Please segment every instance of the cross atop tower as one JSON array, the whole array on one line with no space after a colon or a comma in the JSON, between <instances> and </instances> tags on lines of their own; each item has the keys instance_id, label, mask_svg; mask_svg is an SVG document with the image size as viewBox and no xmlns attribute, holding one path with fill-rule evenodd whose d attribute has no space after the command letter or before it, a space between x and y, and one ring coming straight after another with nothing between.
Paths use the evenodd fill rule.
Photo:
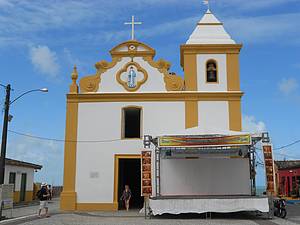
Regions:
<instances>
[{"instance_id":1,"label":"cross atop tower","mask_svg":"<svg viewBox=\"0 0 300 225\"><path fill-rule=\"evenodd\" d=\"M203 4L206 5L207 5L209 11L210 7L209 0L203 0Z\"/></svg>"},{"instance_id":2,"label":"cross atop tower","mask_svg":"<svg viewBox=\"0 0 300 225\"><path fill-rule=\"evenodd\" d=\"M132 21L130 22L126 22L123 24L127 25L131 25L132 27L132 32L131 37L133 41L135 38L135 25L140 25L143 23L141 22L135 22L135 18L136 17L132 16Z\"/></svg>"}]
</instances>

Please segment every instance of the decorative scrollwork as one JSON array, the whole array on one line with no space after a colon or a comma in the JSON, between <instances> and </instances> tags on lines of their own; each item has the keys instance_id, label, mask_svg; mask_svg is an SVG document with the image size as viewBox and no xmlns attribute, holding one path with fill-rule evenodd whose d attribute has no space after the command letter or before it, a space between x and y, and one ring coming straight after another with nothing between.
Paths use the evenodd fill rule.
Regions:
<instances>
[{"instance_id":1,"label":"decorative scrollwork","mask_svg":"<svg viewBox=\"0 0 300 225\"><path fill-rule=\"evenodd\" d=\"M165 87L167 91L183 91L184 89L184 80L179 76L173 73L171 75L169 72L171 65L168 61L161 59L160 59L157 61L153 61L153 58L151 57L144 57L143 59L148 62L151 66L157 68L159 71L160 72L164 74L164 77Z\"/></svg>"},{"instance_id":2,"label":"decorative scrollwork","mask_svg":"<svg viewBox=\"0 0 300 225\"><path fill-rule=\"evenodd\" d=\"M184 90L184 80L179 76L175 74L169 74L164 76L165 86L168 92L169 91L180 91Z\"/></svg>"},{"instance_id":3,"label":"decorative scrollwork","mask_svg":"<svg viewBox=\"0 0 300 225\"><path fill-rule=\"evenodd\" d=\"M80 80L80 89L81 93L90 92L96 92L98 90L99 86L99 84L101 80L100 76L96 74L97 75L93 75L87 76L85 77Z\"/></svg>"},{"instance_id":4,"label":"decorative scrollwork","mask_svg":"<svg viewBox=\"0 0 300 225\"><path fill-rule=\"evenodd\" d=\"M84 77L80 80L80 91L81 93L92 92L97 92L99 88L99 86L101 79L101 75L109 69L115 66L121 59L116 57L112 59L112 62L107 62L106 60L102 60L96 63L95 66L97 70L96 74L95 75L91 75Z\"/></svg>"}]
</instances>

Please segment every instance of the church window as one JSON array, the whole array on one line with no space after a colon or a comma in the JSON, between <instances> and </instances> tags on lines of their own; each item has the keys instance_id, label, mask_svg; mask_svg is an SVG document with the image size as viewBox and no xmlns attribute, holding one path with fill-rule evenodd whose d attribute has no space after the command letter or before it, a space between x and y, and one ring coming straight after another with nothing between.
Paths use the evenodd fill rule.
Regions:
<instances>
[{"instance_id":1,"label":"church window","mask_svg":"<svg viewBox=\"0 0 300 225\"><path fill-rule=\"evenodd\" d=\"M217 63L216 61L211 59L212 60L208 60L206 64L206 81L209 83L214 83L218 82L218 72Z\"/></svg>"},{"instance_id":2,"label":"church window","mask_svg":"<svg viewBox=\"0 0 300 225\"><path fill-rule=\"evenodd\" d=\"M123 108L122 117L122 138L141 138L141 115L142 109L138 107L125 107L127 108Z\"/></svg>"}]
</instances>

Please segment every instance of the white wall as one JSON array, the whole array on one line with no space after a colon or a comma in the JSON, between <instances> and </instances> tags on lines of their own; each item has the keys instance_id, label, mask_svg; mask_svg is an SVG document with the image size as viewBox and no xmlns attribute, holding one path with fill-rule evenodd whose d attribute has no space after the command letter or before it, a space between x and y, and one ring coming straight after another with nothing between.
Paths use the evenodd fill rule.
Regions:
<instances>
[{"instance_id":1,"label":"white wall","mask_svg":"<svg viewBox=\"0 0 300 225\"><path fill-rule=\"evenodd\" d=\"M161 159L161 194L164 195L236 195L238 194L243 195L247 195L251 194L250 181L249 163L248 159L229 159L208 158L204 159Z\"/></svg>"},{"instance_id":2,"label":"white wall","mask_svg":"<svg viewBox=\"0 0 300 225\"><path fill-rule=\"evenodd\" d=\"M155 135L165 133L176 133L176 131L184 129L184 117L185 113L184 102L127 102L119 103L79 103L78 136L78 140L109 140L121 138L121 117L122 107L133 105L143 107L143 134L148 134ZM76 172L76 183L77 201L80 203L109 203L113 202L114 177L114 154L140 154L143 144L142 139L137 140L126 140L103 143L77 143L77 149Z\"/></svg>"},{"instance_id":3,"label":"white wall","mask_svg":"<svg viewBox=\"0 0 300 225\"><path fill-rule=\"evenodd\" d=\"M199 101L198 104L198 111L199 127L204 128L210 129L225 130L229 130L229 109L228 102L226 101Z\"/></svg>"},{"instance_id":4,"label":"white wall","mask_svg":"<svg viewBox=\"0 0 300 225\"><path fill-rule=\"evenodd\" d=\"M198 91L203 91L203 92L207 91L210 92L227 91L227 69L226 58L226 54L198 54L197 57L197 79ZM218 62L217 63L218 69L218 83L207 83L206 80L206 64L208 60L213 59Z\"/></svg>"},{"instance_id":5,"label":"white wall","mask_svg":"<svg viewBox=\"0 0 300 225\"><path fill-rule=\"evenodd\" d=\"M148 80L135 92L157 92L159 91L166 92L164 80L164 75L158 71L159 70L153 67L146 61L141 57L135 57L133 62L137 62L141 67L147 71L148 75ZM98 92L128 92L122 85L117 82L116 77L117 72L123 68L127 63L131 61L131 58L127 57L123 57L121 61L117 63L118 64L101 75L101 81L99 85L99 89ZM138 80L144 79L142 73L136 71ZM123 81L126 81L126 72L121 75Z\"/></svg>"},{"instance_id":6,"label":"white wall","mask_svg":"<svg viewBox=\"0 0 300 225\"><path fill-rule=\"evenodd\" d=\"M33 168L17 167L19 166L6 165L5 168L5 176L4 183L7 184L9 183L9 173L11 172L15 172L16 174L16 178L15 191L20 191L21 183L21 177L22 173L26 173L27 175L26 191L33 191L34 174L34 170Z\"/></svg>"}]
</instances>

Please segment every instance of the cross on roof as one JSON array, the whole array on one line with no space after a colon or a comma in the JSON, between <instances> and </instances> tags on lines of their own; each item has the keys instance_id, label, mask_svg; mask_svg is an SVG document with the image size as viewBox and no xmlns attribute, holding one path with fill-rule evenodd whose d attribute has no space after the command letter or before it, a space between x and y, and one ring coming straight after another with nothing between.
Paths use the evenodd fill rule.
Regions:
<instances>
[{"instance_id":1,"label":"cross on roof","mask_svg":"<svg viewBox=\"0 0 300 225\"><path fill-rule=\"evenodd\" d=\"M210 7L209 0L203 0L203 4L206 5L207 5L209 11Z\"/></svg>"},{"instance_id":2,"label":"cross on roof","mask_svg":"<svg viewBox=\"0 0 300 225\"><path fill-rule=\"evenodd\" d=\"M127 25L131 25L132 26L132 30L131 37L133 41L135 38L135 25L140 25L143 23L141 22L135 22L135 18L136 17L132 16L132 21L130 22L126 22L123 24Z\"/></svg>"}]
</instances>

